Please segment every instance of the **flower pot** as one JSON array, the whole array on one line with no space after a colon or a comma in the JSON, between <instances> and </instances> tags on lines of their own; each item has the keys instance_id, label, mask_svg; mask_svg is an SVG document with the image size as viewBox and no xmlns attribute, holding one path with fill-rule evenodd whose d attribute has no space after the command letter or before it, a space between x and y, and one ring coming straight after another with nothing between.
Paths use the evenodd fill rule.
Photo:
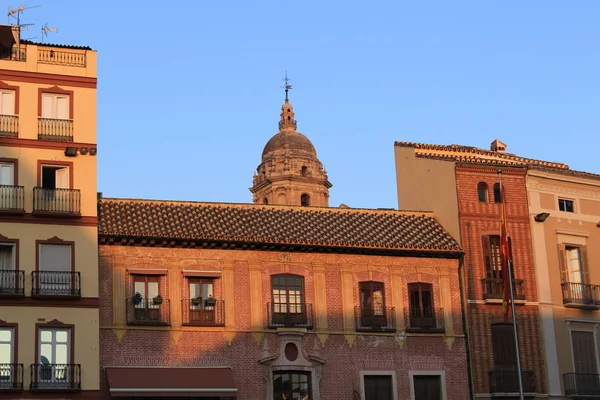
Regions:
<instances>
[{"instance_id":1,"label":"flower pot","mask_svg":"<svg viewBox=\"0 0 600 400\"><path fill-rule=\"evenodd\" d=\"M208 307L213 307L215 305L216 301L213 299L206 299L205 302L205 306Z\"/></svg>"},{"instance_id":2,"label":"flower pot","mask_svg":"<svg viewBox=\"0 0 600 400\"><path fill-rule=\"evenodd\" d=\"M153 304L158 305L162 304L163 300L163 298L159 296L158 296L154 298L153 299Z\"/></svg>"},{"instance_id":3,"label":"flower pot","mask_svg":"<svg viewBox=\"0 0 600 400\"><path fill-rule=\"evenodd\" d=\"M201 305L202 301L202 298L195 298L191 299L191 301L192 305L197 306Z\"/></svg>"}]
</instances>

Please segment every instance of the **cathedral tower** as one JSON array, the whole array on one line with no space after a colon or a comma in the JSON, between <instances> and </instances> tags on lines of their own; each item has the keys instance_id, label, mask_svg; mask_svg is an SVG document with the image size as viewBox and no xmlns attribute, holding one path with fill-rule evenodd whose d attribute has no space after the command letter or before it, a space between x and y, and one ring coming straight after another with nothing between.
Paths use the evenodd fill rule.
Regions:
<instances>
[{"instance_id":1,"label":"cathedral tower","mask_svg":"<svg viewBox=\"0 0 600 400\"><path fill-rule=\"evenodd\" d=\"M308 138L296 131L297 125L294 114L294 109L288 99L288 90L292 88L287 83L286 76L286 98L281 110L279 125L279 132L270 139L265 146L262 155L262 162L258 167L253 179L253 187L249 189L253 194L253 202L259 204L298 205L307 206L328 206L329 189L333 185L328 181L327 174L318 158L314 147Z\"/></svg>"}]
</instances>

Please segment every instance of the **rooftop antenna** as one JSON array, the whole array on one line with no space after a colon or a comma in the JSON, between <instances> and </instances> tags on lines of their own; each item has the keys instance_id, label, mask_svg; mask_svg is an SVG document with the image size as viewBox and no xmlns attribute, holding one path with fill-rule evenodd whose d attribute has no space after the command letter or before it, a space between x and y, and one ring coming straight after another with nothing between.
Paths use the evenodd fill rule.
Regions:
<instances>
[{"instance_id":1,"label":"rooftop antenna","mask_svg":"<svg viewBox=\"0 0 600 400\"><path fill-rule=\"evenodd\" d=\"M41 27L42 32L42 36L41 38L42 44L44 41L44 37L46 37L48 36L48 32L58 33L58 28L56 28L48 27L48 24L46 22L42 28Z\"/></svg>"},{"instance_id":2,"label":"rooftop antenna","mask_svg":"<svg viewBox=\"0 0 600 400\"><path fill-rule=\"evenodd\" d=\"M17 7L18 8L12 9L11 5L10 7L9 5L8 16L8 23L12 25L11 22L10 18L15 18L16 20L16 26L20 26L20 17L24 10L40 7L42 6L40 5L29 6L26 4L22 4Z\"/></svg>"},{"instance_id":3,"label":"rooftop antenna","mask_svg":"<svg viewBox=\"0 0 600 400\"><path fill-rule=\"evenodd\" d=\"M285 78L282 80L286 83L285 84L284 86L286 95L285 102L288 102L288 91L292 89L292 85L289 85L289 81L291 81L292 80L288 78L287 73L287 69L286 71Z\"/></svg>"}]
</instances>

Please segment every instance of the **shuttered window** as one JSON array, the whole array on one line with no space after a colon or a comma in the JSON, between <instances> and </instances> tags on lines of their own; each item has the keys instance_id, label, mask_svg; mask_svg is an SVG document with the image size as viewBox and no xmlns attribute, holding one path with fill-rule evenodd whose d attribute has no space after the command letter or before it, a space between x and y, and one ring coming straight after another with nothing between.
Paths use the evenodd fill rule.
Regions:
<instances>
[{"instance_id":1,"label":"shuttered window","mask_svg":"<svg viewBox=\"0 0 600 400\"><path fill-rule=\"evenodd\" d=\"M510 323L496 323L491 325L492 337L492 346L495 369L510 369L516 367L516 355L514 335L513 325Z\"/></svg>"},{"instance_id":2,"label":"shuttered window","mask_svg":"<svg viewBox=\"0 0 600 400\"><path fill-rule=\"evenodd\" d=\"M589 269L587 265L587 246L581 246L567 245L562 243L558 245L558 253L560 274L562 282L581 283L586 284L590 284Z\"/></svg>"},{"instance_id":3,"label":"shuttered window","mask_svg":"<svg viewBox=\"0 0 600 400\"><path fill-rule=\"evenodd\" d=\"M442 400L441 376L437 375L414 375L413 380L415 400Z\"/></svg>"},{"instance_id":4,"label":"shuttered window","mask_svg":"<svg viewBox=\"0 0 600 400\"><path fill-rule=\"evenodd\" d=\"M393 400L392 381L392 376L388 375L365 375L364 378L365 400Z\"/></svg>"},{"instance_id":5,"label":"shuttered window","mask_svg":"<svg viewBox=\"0 0 600 400\"><path fill-rule=\"evenodd\" d=\"M598 373L597 358L594 336L594 332L584 331L573 331L571 333L571 338L575 373L596 374Z\"/></svg>"},{"instance_id":6,"label":"shuttered window","mask_svg":"<svg viewBox=\"0 0 600 400\"><path fill-rule=\"evenodd\" d=\"M500 235L487 235L482 237L482 244L484 260L487 278L493 278L498 279L502 278L502 266L500 250ZM512 241L509 236L508 240L510 260L513 260L513 280L514 278L514 262L512 254Z\"/></svg>"}]
</instances>

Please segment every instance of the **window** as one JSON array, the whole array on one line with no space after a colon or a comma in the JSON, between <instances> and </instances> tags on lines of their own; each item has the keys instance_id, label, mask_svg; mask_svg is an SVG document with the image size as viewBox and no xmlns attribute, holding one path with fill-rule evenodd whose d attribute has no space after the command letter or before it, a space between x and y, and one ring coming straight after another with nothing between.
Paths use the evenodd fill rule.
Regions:
<instances>
[{"instance_id":1,"label":"window","mask_svg":"<svg viewBox=\"0 0 600 400\"><path fill-rule=\"evenodd\" d=\"M60 165L41 165L40 178L40 183L42 188L49 189L66 189L70 188L70 170L68 166Z\"/></svg>"},{"instance_id":2,"label":"window","mask_svg":"<svg viewBox=\"0 0 600 400\"><path fill-rule=\"evenodd\" d=\"M393 382L392 375L363 375L364 393L364 400L392 400L395 398L393 388Z\"/></svg>"},{"instance_id":3,"label":"window","mask_svg":"<svg viewBox=\"0 0 600 400\"><path fill-rule=\"evenodd\" d=\"M301 197L301 206L310 206L310 196L307 194L302 194Z\"/></svg>"},{"instance_id":4,"label":"window","mask_svg":"<svg viewBox=\"0 0 600 400\"><path fill-rule=\"evenodd\" d=\"M408 285L409 294L410 314L409 324L411 329L431 329L436 328L432 285L425 283L412 283Z\"/></svg>"},{"instance_id":5,"label":"window","mask_svg":"<svg viewBox=\"0 0 600 400\"><path fill-rule=\"evenodd\" d=\"M384 292L384 284L381 282L368 281L359 283L359 297L360 305L361 327L369 327L373 329L377 329L386 326L386 318Z\"/></svg>"},{"instance_id":6,"label":"window","mask_svg":"<svg viewBox=\"0 0 600 400\"><path fill-rule=\"evenodd\" d=\"M494 201L496 203L501 203L502 201L502 194L500 189L500 185L501 184L497 183L493 185Z\"/></svg>"},{"instance_id":7,"label":"window","mask_svg":"<svg viewBox=\"0 0 600 400\"><path fill-rule=\"evenodd\" d=\"M443 400L442 383L442 377L439 375L422 375L413 375L412 378L413 390L414 396L414 400Z\"/></svg>"},{"instance_id":8,"label":"window","mask_svg":"<svg viewBox=\"0 0 600 400\"><path fill-rule=\"evenodd\" d=\"M309 372L293 371L278 371L273 373L273 384L274 400L312 400L311 385L311 378Z\"/></svg>"},{"instance_id":9,"label":"window","mask_svg":"<svg viewBox=\"0 0 600 400\"><path fill-rule=\"evenodd\" d=\"M590 284L589 271L586 265L587 259L587 247L574 245L559 244L559 264L562 282L568 282L576 284Z\"/></svg>"},{"instance_id":10,"label":"window","mask_svg":"<svg viewBox=\"0 0 600 400\"><path fill-rule=\"evenodd\" d=\"M14 243L6 243L0 242L0 294L18 294L19 284L18 277L16 273L16 247Z\"/></svg>"},{"instance_id":11,"label":"window","mask_svg":"<svg viewBox=\"0 0 600 400\"><path fill-rule=\"evenodd\" d=\"M39 366L37 379L41 387L59 387L66 385L72 380L71 345L71 335L72 333L70 328L45 328L39 328L39 345L38 350L39 358L38 362Z\"/></svg>"},{"instance_id":12,"label":"window","mask_svg":"<svg viewBox=\"0 0 600 400\"><path fill-rule=\"evenodd\" d=\"M37 277L37 282L38 294L45 295L73 295L74 279L72 259L73 257L73 244L61 244L39 243L39 255Z\"/></svg>"},{"instance_id":13,"label":"window","mask_svg":"<svg viewBox=\"0 0 600 400\"><path fill-rule=\"evenodd\" d=\"M493 358L494 360L494 366L496 370L509 369L516 367L516 356L515 347L514 332L512 323L496 323L491 325Z\"/></svg>"},{"instance_id":14,"label":"window","mask_svg":"<svg viewBox=\"0 0 600 400\"><path fill-rule=\"evenodd\" d=\"M478 197L479 202L487 202L488 198L488 186L485 182L481 182L477 185Z\"/></svg>"},{"instance_id":15,"label":"window","mask_svg":"<svg viewBox=\"0 0 600 400\"><path fill-rule=\"evenodd\" d=\"M561 211L574 213L574 202L573 200L563 199L558 199L559 209Z\"/></svg>"},{"instance_id":16,"label":"window","mask_svg":"<svg viewBox=\"0 0 600 400\"><path fill-rule=\"evenodd\" d=\"M15 363L15 327L0 326L0 388L2 388L2 382L11 381L12 383L14 376L11 364Z\"/></svg>"},{"instance_id":17,"label":"window","mask_svg":"<svg viewBox=\"0 0 600 400\"><path fill-rule=\"evenodd\" d=\"M159 309L162 302L162 297L159 298L160 292L160 277L151 275L133 275L134 287L134 295L132 300L134 308L134 317L136 322L153 322L160 322L160 314Z\"/></svg>"},{"instance_id":18,"label":"window","mask_svg":"<svg viewBox=\"0 0 600 400\"><path fill-rule=\"evenodd\" d=\"M306 166L302 166L301 171L301 176L303 177L307 177L308 175L308 167Z\"/></svg>"},{"instance_id":19,"label":"window","mask_svg":"<svg viewBox=\"0 0 600 400\"><path fill-rule=\"evenodd\" d=\"M190 308L189 323L194 324L207 324L211 325L215 323L215 311L216 301L214 298L213 279L189 278L188 277L190 301Z\"/></svg>"},{"instance_id":20,"label":"window","mask_svg":"<svg viewBox=\"0 0 600 400\"><path fill-rule=\"evenodd\" d=\"M41 106L41 118L58 119L70 119L70 96L66 94L42 93Z\"/></svg>"},{"instance_id":21,"label":"window","mask_svg":"<svg viewBox=\"0 0 600 400\"><path fill-rule=\"evenodd\" d=\"M15 115L15 91L11 90L0 90L0 114L5 115Z\"/></svg>"},{"instance_id":22,"label":"window","mask_svg":"<svg viewBox=\"0 0 600 400\"><path fill-rule=\"evenodd\" d=\"M500 249L500 235L487 235L482 237L482 241L484 260L486 272L486 278L491 279L502 279L502 265ZM508 238L509 256L512 260L512 242L510 237ZM514 276L514 269L513 274Z\"/></svg>"},{"instance_id":23,"label":"window","mask_svg":"<svg viewBox=\"0 0 600 400\"><path fill-rule=\"evenodd\" d=\"M6 186L10 186L14 185L15 180L14 167L14 163L6 162L0 162L0 185ZM0 202L1 205L1 199Z\"/></svg>"},{"instance_id":24,"label":"window","mask_svg":"<svg viewBox=\"0 0 600 400\"><path fill-rule=\"evenodd\" d=\"M305 324L306 320L303 285L304 281L303 277L295 275L275 275L272 278L273 322L287 325Z\"/></svg>"},{"instance_id":25,"label":"window","mask_svg":"<svg viewBox=\"0 0 600 400\"><path fill-rule=\"evenodd\" d=\"M263 204L268 204L268 199L266 196L263 200Z\"/></svg>"},{"instance_id":26,"label":"window","mask_svg":"<svg viewBox=\"0 0 600 400\"><path fill-rule=\"evenodd\" d=\"M581 331L571 330L571 341L573 354L574 372L581 374L598 374L597 353L595 342L594 333L590 331Z\"/></svg>"}]
</instances>

